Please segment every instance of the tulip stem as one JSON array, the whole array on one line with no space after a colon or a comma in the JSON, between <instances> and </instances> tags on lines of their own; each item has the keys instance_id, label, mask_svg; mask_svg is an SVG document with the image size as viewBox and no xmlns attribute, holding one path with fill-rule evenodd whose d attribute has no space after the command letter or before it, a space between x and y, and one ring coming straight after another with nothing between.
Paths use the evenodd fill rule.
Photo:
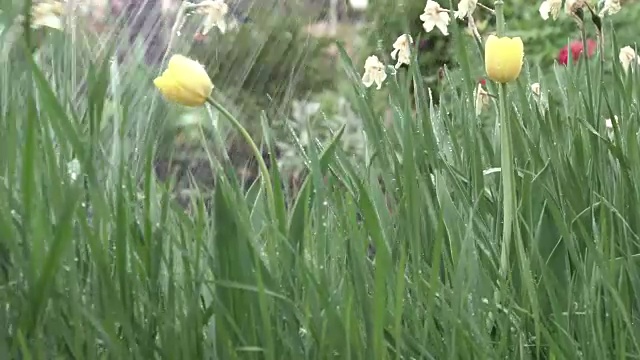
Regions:
<instances>
[{"instance_id":1,"label":"tulip stem","mask_svg":"<svg viewBox=\"0 0 640 360\"><path fill-rule=\"evenodd\" d=\"M501 171L503 194L503 228L501 248L500 265L499 272L503 280L506 280L509 268L509 256L513 232L514 218L517 212L517 204L516 200L512 143L509 117L507 111L507 85L504 83L499 84L498 101L498 117L500 130L501 162ZM495 0L494 5L495 11L497 36L501 37L505 35L504 4L502 0Z\"/></svg>"},{"instance_id":2,"label":"tulip stem","mask_svg":"<svg viewBox=\"0 0 640 360\"><path fill-rule=\"evenodd\" d=\"M236 131L238 131L250 147L259 166L261 178L266 189L264 190L266 191L270 209L275 210L275 199L269 171L260 151L249 133L231 113L219 103L210 97L206 101L219 111L222 115L228 119Z\"/></svg>"},{"instance_id":3,"label":"tulip stem","mask_svg":"<svg viewBox=\"0 0 640 360\"><path fill-rule=\"evenodd\" d=\"M494 13L496 17L496 32L498 37L500 37L504 36L505 30L504 11L503 13L504 2L501 0L496 0L494 3Z\"/></svg>"},{"instance_id":4,"label":"tulip stem","mask_svg":"<svg viewBox=\"0 0 640 360\"><path fill-rule=\"evenodd\" d=\"M509 257L514 219L517 209L515 194L515 184L513 164L513 151L512 147L510 123L507 112L507 97L506 84L499 84L499 97L498 101L499 107L499 117L501 152L501 170L503 193L503 231L499 272L503 279L506 279L509 268Z\"/></svg>"}]
</instances>

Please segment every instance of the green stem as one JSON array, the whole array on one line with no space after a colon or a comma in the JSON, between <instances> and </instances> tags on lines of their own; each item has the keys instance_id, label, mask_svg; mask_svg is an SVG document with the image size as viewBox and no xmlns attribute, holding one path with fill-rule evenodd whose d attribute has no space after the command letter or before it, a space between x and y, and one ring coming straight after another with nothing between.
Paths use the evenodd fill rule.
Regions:
<instances>
[{"instance_id":1,"label":"green stem","mask_svg":"<svg viewBox=\"0 0 640 360\"><path fill-rule=\"evenodd\" d=\"M513 161L513 154L510 124L507 113L507 97L506 84L500 84L498 100L499 107L501 155L501 170L503 193L503 237L501 246L500 269L500 274L504 280L507 276L509 265L509 256L513 231L513 223L517 208L516 206Z\"/></svg>"},{"instance_id":2,"label":"green stem","mask_svg":"<svg viewBox=\"0 0 640 360\"><path fill-rule=\"evenodd\" d=\"M251 136L235 117L219 103L210 97L206 101L219 111L222 115L228 119L236 131L238 131L250 147L259 166L261 178L266 189L270 210L275 210L275 199L269 171L263 158L261 153Z\"/></svg>"},{"instance_id":3,"label":"green stem","mask_svg":"<svg viewBox=\"0 0 640 360\"><path fill-rule=\"evenodd\" d=\"M587 39L588 41L586 30L583 25L580 30L581 30L581 35L582 39L583 47L582 53L578 55L578 59L572 59L572 61L575 61L582 57L585 67L586 71L587 93L589 98L589 104L593 104L593 94L591 80L591 73L588 58L589 55L588 50L588 46Z\"/></svg>"},{"instance_id":4,"label":"green stem","mask_svg":"<svg viewBox=\"0 0 640 360\"><path fill-rule=\"evenodd\" d=\"M485 10L491 13L491 14L495 14L495 10L490 8L487 6L480 3L477 3L477 6L484 9Z\"/></svg>"},{"instance_id":5,"label":"green stem","mask_svg":"<svg viewBox=\"0 0 640 360\"><path fill-rule=\"evenodd\" d=\"M496 18L496 32L498 37L504 36L505 31L504 10L504 2L501 0L496 0L494 3L494 10Z\"/></svg>"},{"instance_id":6,"label":"green stem","mask_svg":"<svg viewBox=\"0 0 640 360\"><path fill-rule=\"evenodd\" d=\"M510 123L507 111L507 89L506 84L499 84L498 102L499 108L498 116L500 129L501 157L501 172L503 192L503 236L501 246L500 267L499 271L502 278L506 279L509 267L509 256L513 232L514 220L517 210L516 201L514 171L513 158L513 148L511 136ZM496 0L494 3L496 20L497 36L501 37L505 35L504 4L502 0Z\"/></svg>"}]
</instances>

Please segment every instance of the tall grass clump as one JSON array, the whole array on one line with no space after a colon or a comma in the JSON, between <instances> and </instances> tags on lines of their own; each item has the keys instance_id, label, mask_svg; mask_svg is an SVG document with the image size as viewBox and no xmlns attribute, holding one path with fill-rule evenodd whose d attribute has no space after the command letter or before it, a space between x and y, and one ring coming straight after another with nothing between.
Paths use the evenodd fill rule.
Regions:
<instances>
[{"instance_id":1,"label":"tall grass clump","mask_svg":"<svg viewBox=\"0 0 640 360\"><path fill-rule=\"evenodd\" d=\"M227 156L206 152L216 189L190 196L189 212L174 201L171 181L157 180L153 167L162 124L176 120L182 108L161 97L152 80L164 70L140 65L144 54L130 53L137 61L119 62L112 55L121 45L111 37L99 51L70 27L46 32L47 42L39 43L43 28L35 29L30 0L0 14L4 24L0 38L7 51L0 62L0 293L0 354L6 359L626 359L640 357L639 299L640 283L640 146L638 58L633 44L618 44L609 20L617 3L606 1L604 10L582 1L569 1L557 21L574 21L586 47L586 28L598 31L598 55L543 69L528 61L526 41L522 72L509 45L496 54L474 24L474 11L497 16L495 31L500 38L517 32L503 16L503 0L481 6L463 0L455 13L430 0L420 18L426 29L451 36L458 68L442 72L436 99L426 86L415 54L422 34L389 34L395 46L367 59L363 74L342 49L336 77L349 82L347 97L362 120L365 161L357 161L340 146L344 126L327 143L311 142L299 152L308 173L298 192L288 192L280 169L265 164L275 159L275 135L262 115L262 141L268 160L225 102L224 89L217 83L210 97L202 96L202 109L216 132L223 124L239 131L260 164L260 178L245 192ZM178 70L173 72L171 86L183 96L198 96ZM478 84L474 72L487 66L487 85Z\"/></svg>"}]
</instances>

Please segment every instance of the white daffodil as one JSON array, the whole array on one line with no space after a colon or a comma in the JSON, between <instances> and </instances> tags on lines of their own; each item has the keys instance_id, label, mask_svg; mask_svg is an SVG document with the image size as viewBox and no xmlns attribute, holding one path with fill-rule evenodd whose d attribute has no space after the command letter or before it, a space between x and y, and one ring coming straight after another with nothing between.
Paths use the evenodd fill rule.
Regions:
<instances>
[{"instance_id":1,"label":"white daffodil","mask_svg":"<svg viewBox=\"0 0 640 360\"><path fill-rule=\"evenodd\" d=\"M372 86L374 82L377 86L377 89L380 89L383 83L387 76L385 69L385 65L379 60L377 56L373 55L367 58L364 65L365 71L362 80L363 84L367 87Z\"/></svg>"},{"instance_id":2,"label":"white daffodil","mask_svg":"<svg viewBox=\"0 0 640 360\"><path fill-rule=\"evenodd\" d=\"M484 108L488 105L490 100L490 96L488 92L481 86L483 85L479 83L474 93L475 105L475 111L476 115L480 115Z\"/></svg>"},{"instance_id":3,"label":"white daffodil","mask_svg":"<svg viewBox=\"0 0 640 360\"><path fill-rule=\"evenodd\" d=\"M78 159L74 158L74 159L67 163L67 171L69 178L73 181L77 180L77 179L81 173L81 168L80 163Z\"/></svg>"},{"instance_id":4,"label":"white daffodil","mask_svg":"<svg viewBox=\"0 0 640 360\"><path fill-rule=\"evenodd\" d=\"M229 10L228 5L222 0L204 0L198 4L197 13L206 15L203 25L202 35L206 35L213 27L217 27L221 33L225 33L227 29L227 22L225 18Z\"/></svg>"},{"instance_id":5,"label":"white daffodil","mask_svg":"<svg viewBox=\"0 0 640 360\"><path fill-rule=\"evenodd\" d=\"M59 1L48 1L37 4L32 7L32 20L31 27L36 29L39 28L46 27L59 30L62 30L64 26L65 5Z\"/></svg>"},{"instance_id":6,"label":"white daffodil","mask_svg":"<svg viewBox=\"0 0 640 360\"><path fill-rule=\"evenodd\" d=\"M621 7L620 0L605 0L602 8L599 14L600 17L602 17L606 14L611 15L613 15L617 13L621 10Z\"/></svg>"},{"instance_id":7,"label":"white daffodil","mask_svg":"<svg viewBox=\"0 0 640 360\"><path fill-rule=\"evenodd\" d=\"M477 5L477 0L461 0L458 4L458 10L454 13L454 17L459 19L463 19L464 17L471 16L475 10Z\"/></svg>"},{"instance_id":8,"label":"white daffodil","mask_svg":"<svg viewBox=\"0 0 640 360\"><path fill-rule=\"evenodd\" d=\"M397 59L397 62L395 66L396 69L404 64L409 65L410 63L410 47L413 42L411 35L407 34L403 34L397 38L393 45L394 50L390 53L393 60Z\"/></svg>"},{"instance_id":9,"label":"white daffodil","mask_svg":"<svg viewBox=\"0 0 640 360\"><path fill-rule=\"evenodd\" d=\"M532 93L536 96L540 96L541 91L541 87L539 83L534 83L530 85L530 89Z\"/></svg>"},{"instance_id":10,"label":"white daffodil","mask_svg":"<svg viewBox=\"0 0 640 360\"><path fill-rule=\"evenodd\" d=\"M583 9L586 5L586 0L566 0L565 3L565 12L570 15L575 15L578 10Z\"/></svg>"},{"instance_id":11,"label":"white daffodil","mask_svg":"<svg viewBox=\"0 0 640 360\"><path fill-rule=\"evenodd\" d=\"M426 32L430 32L437 27L441 31L444 36L448 35L448 27L450 20L450 16L448 10L444 9L436 2L432 0L428 0L425 6L423 14L421 14L419 18L423 22L423 26Z\"/></svg>"},{"instance_id":12,"label":"white daffodil","mask_svg":"<svg viewBox=\"0 0 640 360\"><path fill-rule=\"evenodd\" d=\"M556 20L559 14L562 7L562 0L546 0L539 6L539 12L543 20L548 20L550 16L554 20Z\"/></svg>"},{"instance_id":13,"label":"white daffodil","mask_svg":"<svg viewBox=\"0 0 640 360\"><path fill-rule=\"evenodd\" d=\"M625 72L629 70L630 66L640 64L640 57L638 56L633 48L629 46L624 46L626 47L621 48L619 54L619 60Z\"/></svg>"},{"instance_id":14,"label":"white daffodil","mask_svg":"<svg viewBox=\"0 0 640 360\"><path fill-rule=\"evenodd\" d=\"M368 7L369 3L369 1L367 0L350 0L350 4L353 9L361 11L366 9Z\"/></svg>"}]
</instances>

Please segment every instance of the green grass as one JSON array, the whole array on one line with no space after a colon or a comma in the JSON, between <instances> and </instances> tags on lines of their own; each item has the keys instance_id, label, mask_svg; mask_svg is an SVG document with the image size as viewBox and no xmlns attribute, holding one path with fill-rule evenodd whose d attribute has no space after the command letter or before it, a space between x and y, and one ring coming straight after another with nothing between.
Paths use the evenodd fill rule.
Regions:
<instances>
[{"instance_id":1,"label":"green grass","mask_svg":"<svg viewBox=\"0 0 640 360\"><path fill-rule=\"evenodd\" d=\"M639 81L637 72L625 77L616 59L594 60L573 67L531 71L528 67L508 90L518 210L516 220L520 231L511 250L506 282L500 276L502 201L499 134L495 105L480 117L474 116L471 67L478 54L473 43L463 46L461 75L452 73L441 90L440 103L434 106L417 67L403 68L385 84L384 99L394 122L386 129L373 91L360 85L361 64L354 64L343 54L338 75L350 81L349 95L366 131L368 162L356 162L338 146L342 132L336 132L333 141L304 149L309 175L296 198L286 200L279 184L284 175L271 168L275 204L271 212L260 180L244 193L228 161L212 158L217 182L212 201L196 195L189 213L172 201L169 185L157 182L152 169L160 125L176 118L178 111L159 97L143 68L121 69L102 56L92 61L86 50L57 35L38 54L27 55L22 42L12 47L17 54L0 64L0 304L0 353L3 358L38 359L639 359L640 211ZM83 175L73 182L67 174L67 162L77 158ZM529 83L542 82L543 99L540 103L529 91ZM612 133L605 128L604 118L620 118ZM377 251L373 262L366 256L371 243ZM615 54L619 46L611 36L607 44ZM86 88L77 96L78 81L86 78ZM265 139L273 136L265 125Z\"/></svg>"}]
</instances>

